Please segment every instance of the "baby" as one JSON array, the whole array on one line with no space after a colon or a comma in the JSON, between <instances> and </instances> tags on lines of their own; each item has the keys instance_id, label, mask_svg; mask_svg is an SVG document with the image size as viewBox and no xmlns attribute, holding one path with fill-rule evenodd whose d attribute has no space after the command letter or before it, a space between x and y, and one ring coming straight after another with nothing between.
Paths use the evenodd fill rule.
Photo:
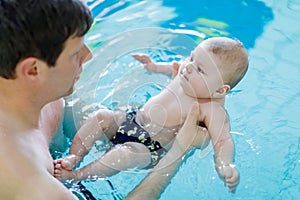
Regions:
<instances>
[{"instance_id":1,"label":"baby","mask_svg":"<svg viewBox=\"0 0 300 200\"><path fill-rule=\"evenodd\" d=\"M177 132L182 126L193 103L199 103L199 112L198 121L206 127L214 149L214 160L217 173L229 188L229 191L234 192L239 182L239 173L234 164L234 144L230 132L229 120L224 106L226 94L242 79L248 69L248 58L247 53L242 43L237 40L224 37L215 37L204 40L193 50L188 58L179 63L155 63L146 55L133 54L134 58L141 62L148 71L174 75L174 79L169 84L161 93L151 98L142 107L130 109L126 112L101 109L82 126L74 137L70 150L70 155L55 161L55 177L61 180L66 179L82 180L92 176L112 176L120 171L133 168L137 169L150 168L156 165L163 156L167 153L173 142ZM83 158L88 152L96 140L105 136L115 145L103 155L92 163L77 170L72 170ZM205 147L209 141L205 140L200 148Z\"/></svg>"}]
</instances>

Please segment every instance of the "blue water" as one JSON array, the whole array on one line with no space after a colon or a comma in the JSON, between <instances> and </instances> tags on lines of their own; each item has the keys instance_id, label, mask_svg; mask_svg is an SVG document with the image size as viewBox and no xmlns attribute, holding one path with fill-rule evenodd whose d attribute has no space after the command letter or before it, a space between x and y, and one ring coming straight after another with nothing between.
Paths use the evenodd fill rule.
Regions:
<instances>
[{"instance_id":1,"label":"blue water","mask_svg":"<svg viewBox=\"0 0 300 200\"><path fill-rule=\"evenodd\" d=\"M197 151L184 163L168 187L161 196L161 200L202 199L233 199L252 200L281 199L288 200L299 199L300 195L300 114L300 67L299 51L300 47L300 0L218 0L186 1L174 0L130 0L124 1L112 0L108 1L87 1L93 13L95 24L85 39L94 53L94 59L87 64L73 96L68 99L68 108L72 113L75 123L69 122L67 116L64 124L66 132L79 127L88 114L103 105L113 109L118 106L128 103L143 103L156 94L169 82L169 77L153 75L145 72L140 65L130 58L130 52L147 52L157 60L181 59L176 54L186 55L202 40L210 36L225 36L239 38L245 45L249 54L250 65L246 76L227 97L226 107L230 116L232 133L236 146L236 164L242 176L236 194L230 194L219 179L214 169L212 151L201 152ZM121 199L145 176L145 172L123 172L106 180L83 183L98 199ZM89 155L85 161L86 163L100 155L106 147L99 144Z\"/></svg>"}]
</instances>

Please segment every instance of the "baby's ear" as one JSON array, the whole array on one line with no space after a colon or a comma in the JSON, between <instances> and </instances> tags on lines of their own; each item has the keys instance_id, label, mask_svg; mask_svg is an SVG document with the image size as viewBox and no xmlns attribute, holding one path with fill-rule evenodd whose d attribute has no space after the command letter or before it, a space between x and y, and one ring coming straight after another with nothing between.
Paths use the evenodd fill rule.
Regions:
<instances>
[{"instance_id":1,"label":"baby's ear","mask_svg":"<svg viewBox=\"0 0 300 200\"><path fill-rule=\"evenodd\" d=\"M218 95L222 96L226 96L230 90L231 89L230 85L226 84L223 84L225 85L221 85L223 86L219 88L216 92Z\"/></svg>"}]
</instances>

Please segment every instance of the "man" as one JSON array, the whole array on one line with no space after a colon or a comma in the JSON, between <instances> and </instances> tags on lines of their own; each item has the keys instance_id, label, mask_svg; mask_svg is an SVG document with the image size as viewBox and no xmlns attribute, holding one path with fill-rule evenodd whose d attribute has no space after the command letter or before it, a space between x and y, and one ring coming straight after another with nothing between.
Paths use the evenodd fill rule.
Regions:
<instances>
[{"instance_id":1,"label":"man","mask_svg":"<svg viewBox=\"0 0 300 200\"><path fill-rule=\"evenodd\" d=\"M84 43L84 36L92 24L91 12L78 0L0 0L0 199L51 200L60 200L77 199L66 187L53 177L53 160L48 150L49 144L59 124L63 107L62 97L69 95L73 92L75 82L79 79L83 63L90 59L90 51ZM145 179L149 188L156 188L155 193L146 192L148 200L158 197L168 182L161 174L166 172L159 170L152 172L150 178ZM167 164L175 167L179 167L178 156L182 156L188 147L184 147L184 152L179 149L179 155L176 146L172 147L174 154L169 154L161 165ZM190 133L195 133L196 123L188 123L177 135L191 129ZM130 199L142 192L144 188L134 190ZM186 141L189 147L193 145L191 141ZM175 170L169 171L170 175L174 174ZM195 119L196 115L194 113L191 118ZM173 162L172 157L176 158L176 162ZM169 167L163 168L168 171Z\"/></svg>"},{"instance_id":2,"label":"man","mask_svg":"<svg viewBox=\"0 0 300 200\"><path fill-rule=\"evenodd\" d=\"M91 12L78 0L0 0L0 199L60 200L76 199L69 190L53 177L53 162L48 149L49 143L59 123L63 106L61 98L73 92L75 82L79 79L83 63L89 59L90 51L83 42L83 37L92 24Z\"/></svg>"}]
</instances>

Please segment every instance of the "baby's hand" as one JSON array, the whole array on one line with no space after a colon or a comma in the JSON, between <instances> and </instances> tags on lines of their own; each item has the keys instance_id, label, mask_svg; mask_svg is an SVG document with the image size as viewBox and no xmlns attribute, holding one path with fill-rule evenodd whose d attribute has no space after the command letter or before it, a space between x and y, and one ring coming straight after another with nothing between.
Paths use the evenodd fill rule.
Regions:
<instances>
[{"instance_id":1,"label":"baby's hand","mask_svg":"<svg viewBox=\"0 0 300 200\"><path fill-rule=\"evenodd\" d=\"M233 164L225 164L227 165L216 166L216 169L221 179L224 180L224 185L228 187L229 188L229 192L235 193L237 185L238 185L239 181L239 173L238 171Z\"/></svg>"},{"instance_id":2,"label":"baby's hand","mask_svg":"<svg viewBox=\"0 0 300 200\"><path fill-rule=\"evenodd\" d=\"M177 75L179 70L180 64L177 62L173 62L172 65L172 78L174 79Z\"/></svg>"},{"instance_id":3,"label":"baby's hand","mask_svg":"<svg viewBox=\"0 0 300 200\"><path fill-rule=\"evenodd\" d=\"M133 59L134 58L143 64L145 69L149 72L156 72L157 70L157 65L152 61L148 55L142 54L132 54Z\"/></svg>"}]
</instances>

